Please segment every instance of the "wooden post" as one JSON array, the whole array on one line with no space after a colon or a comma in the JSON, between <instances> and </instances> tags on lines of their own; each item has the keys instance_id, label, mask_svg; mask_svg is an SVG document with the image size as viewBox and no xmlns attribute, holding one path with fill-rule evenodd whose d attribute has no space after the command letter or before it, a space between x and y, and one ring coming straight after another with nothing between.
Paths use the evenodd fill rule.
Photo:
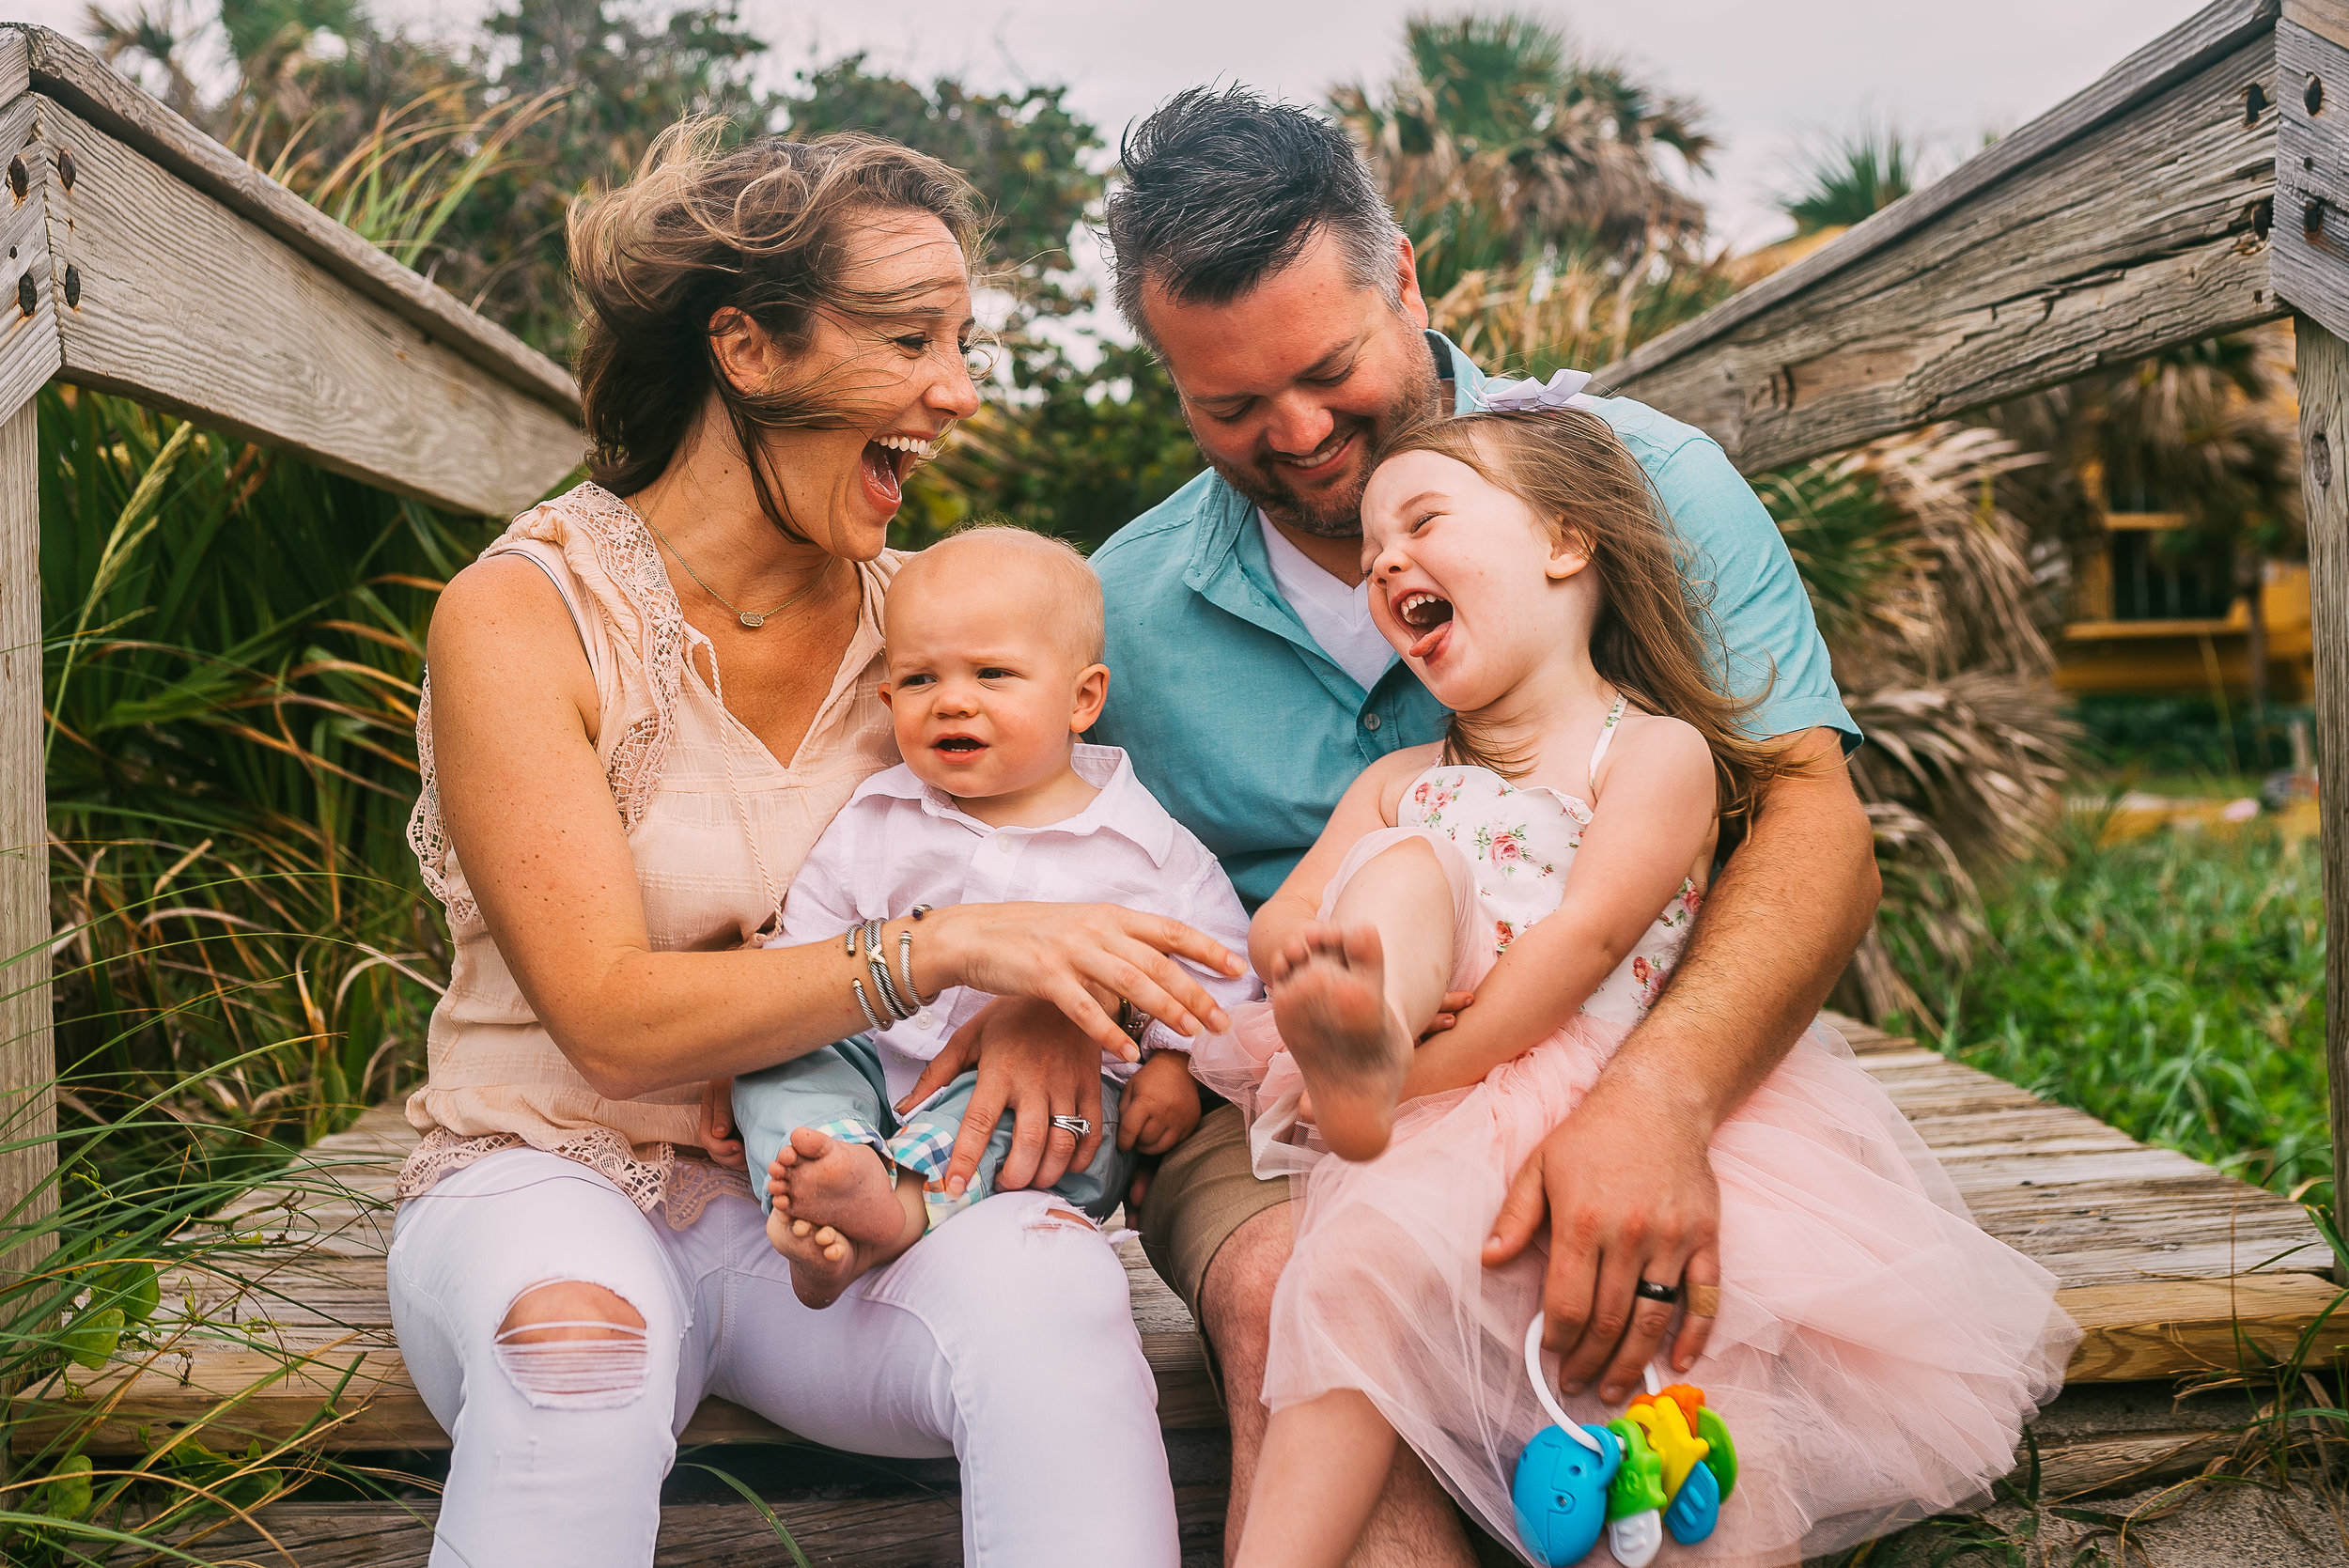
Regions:
<instances>
[{"instance_id":1,"label":"wooden post","mask_svg":"<svg viewBox=\"0 0 2349 1568\"><path fill-rule=\"evenodd\" d=\"M18 1145L0 1150L0 1214L12 1231L38 1220L54 1199L48 1179L54 1164L51 1084L54 1071L49 989L50 909L42 722L42 631L39 580L37 408L28 396L0 427L0 1145ZM0 1280L38 1265L45 1246L26 1242L0 1258Z\"/></svg>"},{"instance_id":2,"label":"wooden post","mask_svg":"<svg viewBox=\"0 0 2349 1568\"><path fill-rule=\"evenodd\" d=\"M2334 1169L2334 1213L2338 1221L2349 1194L2349 343L2304 314L2295 322L2314 648L2314 702L2317 722L2317 764L2327 932L2326 1053Z\"/></svg>"}]
</instances>

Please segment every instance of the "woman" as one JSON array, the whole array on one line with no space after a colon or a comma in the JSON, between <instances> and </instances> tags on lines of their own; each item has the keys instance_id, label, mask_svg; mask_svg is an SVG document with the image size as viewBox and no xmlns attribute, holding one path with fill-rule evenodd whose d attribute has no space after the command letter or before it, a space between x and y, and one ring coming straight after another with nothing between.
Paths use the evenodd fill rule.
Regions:
<instances>
[{"instance_id":1,"label":"woman","mask_svg":"<svg viewBox=\"0 0 2349 1568\"><path fill-rule=\"evenodd\" d=\"M971 196L952 170L893 144L854 136L717 151L711 129L682 126L661 139L636 180L575 214L570 241L585 321L580 371L596 480L526 514L444 593L429 634L430 688L419 723L425 786L410 835L449 916L457 957L409 1118L428 1135L405 1171L389 1277L397 1336L421 1393L455 1440L433 1563L648 1564L676 1436L706 1394L723 1395L813 1440L876 1454L961 1456L967 1560L979 1563L1174 1562L1176 1532L1150 1375L1131 1329L1122 1268L1096 1232L1035 1190L983 1203L824 1312L801 1308L740 1177L700 1156L733 1152L698 1127L701 1083L799 1056L865 1026L842 942L762 951L798 862L862 779L897 760L880 703L879 605L895 563L883 545L908 465L978 404L969 373ZM879 950L907 963L922 995L963 984L1013 998L980 1025L985 1091L1016 1110L1020 1145L1006 1171L1041 1188L1093 1151L1100 1048L1123 1042L1105 1007L1121 1000L1192 1032L1225 1020L1167 953L1223 966L1224 951L1184 925L1108 907L967 906L889 922Z\"/></svg>"}]
</instances>

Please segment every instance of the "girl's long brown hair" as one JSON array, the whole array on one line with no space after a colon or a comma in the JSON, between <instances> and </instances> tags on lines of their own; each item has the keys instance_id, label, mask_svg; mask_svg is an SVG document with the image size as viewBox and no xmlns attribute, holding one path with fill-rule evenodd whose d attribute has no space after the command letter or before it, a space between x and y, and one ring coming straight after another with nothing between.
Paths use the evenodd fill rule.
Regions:
<instances>
[{"instance_id":1,"label":"girl's long brown hair","mask_svg":"<svg viewBox=\"0 0 2349 1568\"><path fill-rule=\"evenodd\" d=\"M1399 432L1379 454L1379 461L1419 450L1453 458L1529 504L1558 542L1574 541L1590 561L1602 593L1589 649L1595 671L1641 709L1683 720L1700 731L1715 760L1720 811L1725 817L1750 812L1773 779L1788 770L1781 746L1749 737L1740 723L1760 698L1736 699L1720 689L1709 650L1725 646L1709 609L1709 586L1683 571L1674 530L1642 467L1601 418L1580 410L1471 413L1421 424ZM1512 779L1527 771L1526 759L1499 753L1467 715L1455 715L1445 741L1446 761L1479 765Z\"/></svg>"}]
</instances>

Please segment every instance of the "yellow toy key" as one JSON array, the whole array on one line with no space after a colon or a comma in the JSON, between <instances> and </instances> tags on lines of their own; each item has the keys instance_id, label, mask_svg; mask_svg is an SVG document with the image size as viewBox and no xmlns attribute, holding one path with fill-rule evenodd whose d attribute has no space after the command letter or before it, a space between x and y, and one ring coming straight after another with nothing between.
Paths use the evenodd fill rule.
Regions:
<instances>
[{"instance_id":1,"label":"yellow toy key","mask_svg":"<svg viewBox=\"0 0 2349 1568\"><path fill-rule=\"evenodd\" d=\"M1708 1456L1709 1445L1692 1433L1681 1404L1671 1398L1650 1398L1642 1396L1626 1413L1646 1434L1650 1446L1662 1461L1664 1486L1668 1496L1678 1494L1690 1470Z\"/></svg>"}]
</instances>

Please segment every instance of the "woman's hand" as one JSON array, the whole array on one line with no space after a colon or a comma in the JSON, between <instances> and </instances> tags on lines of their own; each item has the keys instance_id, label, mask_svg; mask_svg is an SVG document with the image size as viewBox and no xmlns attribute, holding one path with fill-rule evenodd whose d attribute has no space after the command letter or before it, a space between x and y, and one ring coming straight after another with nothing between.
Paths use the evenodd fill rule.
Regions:
<instances>
[{"instance_id":1,"label":"woman's hand","mask_svg":"<svg viewBox=\"0 0 2349 1568\"><path fill-rule=\"evenodd\" d=\"M739 1170L747 1170L746 1152L731 1110L732 1078L711 1079L703 1084L697 1135L703 1151L719 1166Z\"/></svg>"},{"instance_id":2,"label":"woman's hand","mask_svg":"<svg viewBox=\"0 0 2349 1568\"><path fill-rule=\"evenodd\" d=\"M1192 1037L1229 1028L1228 1017L1203 986L1174 960L1175 955L1226 975L1238 976L1245 967L1228 949L1181 922L1106 904L1080 905L1019 903L958 906L929 917L938 924L924 938L938 945L952 981L1000 997L1035 997L1055 1006L1101 1050L1133 1061L1138 1050L1110 1014L1115 999L1124 999L1157 1020ZM924 967L917 943L916 971Z\"/></svg>"},{"instance_id":3,"label":"woman's hand","mask_svg":"<svg viewBox=\"0 0 2349 1568\"><path fill-rule=\"evenodd\" d=\"M1003 995L957 1031L897 1107L901 1115L975 1063L979 1077L944 1176L948 1194L959 1197L970 1182L1006 1107L1016 1115L1012 1145L994 1181L999 1191L1050 1187L1071 1169L1087 1169L1098 1149L1101 1136L1101 1048L1051 1003L1030 998ZM1058 1116L1081 1117L1091 1127L1081 1140L1069 1129L1050 1125Z\"/></svg>"}]
</instances>

